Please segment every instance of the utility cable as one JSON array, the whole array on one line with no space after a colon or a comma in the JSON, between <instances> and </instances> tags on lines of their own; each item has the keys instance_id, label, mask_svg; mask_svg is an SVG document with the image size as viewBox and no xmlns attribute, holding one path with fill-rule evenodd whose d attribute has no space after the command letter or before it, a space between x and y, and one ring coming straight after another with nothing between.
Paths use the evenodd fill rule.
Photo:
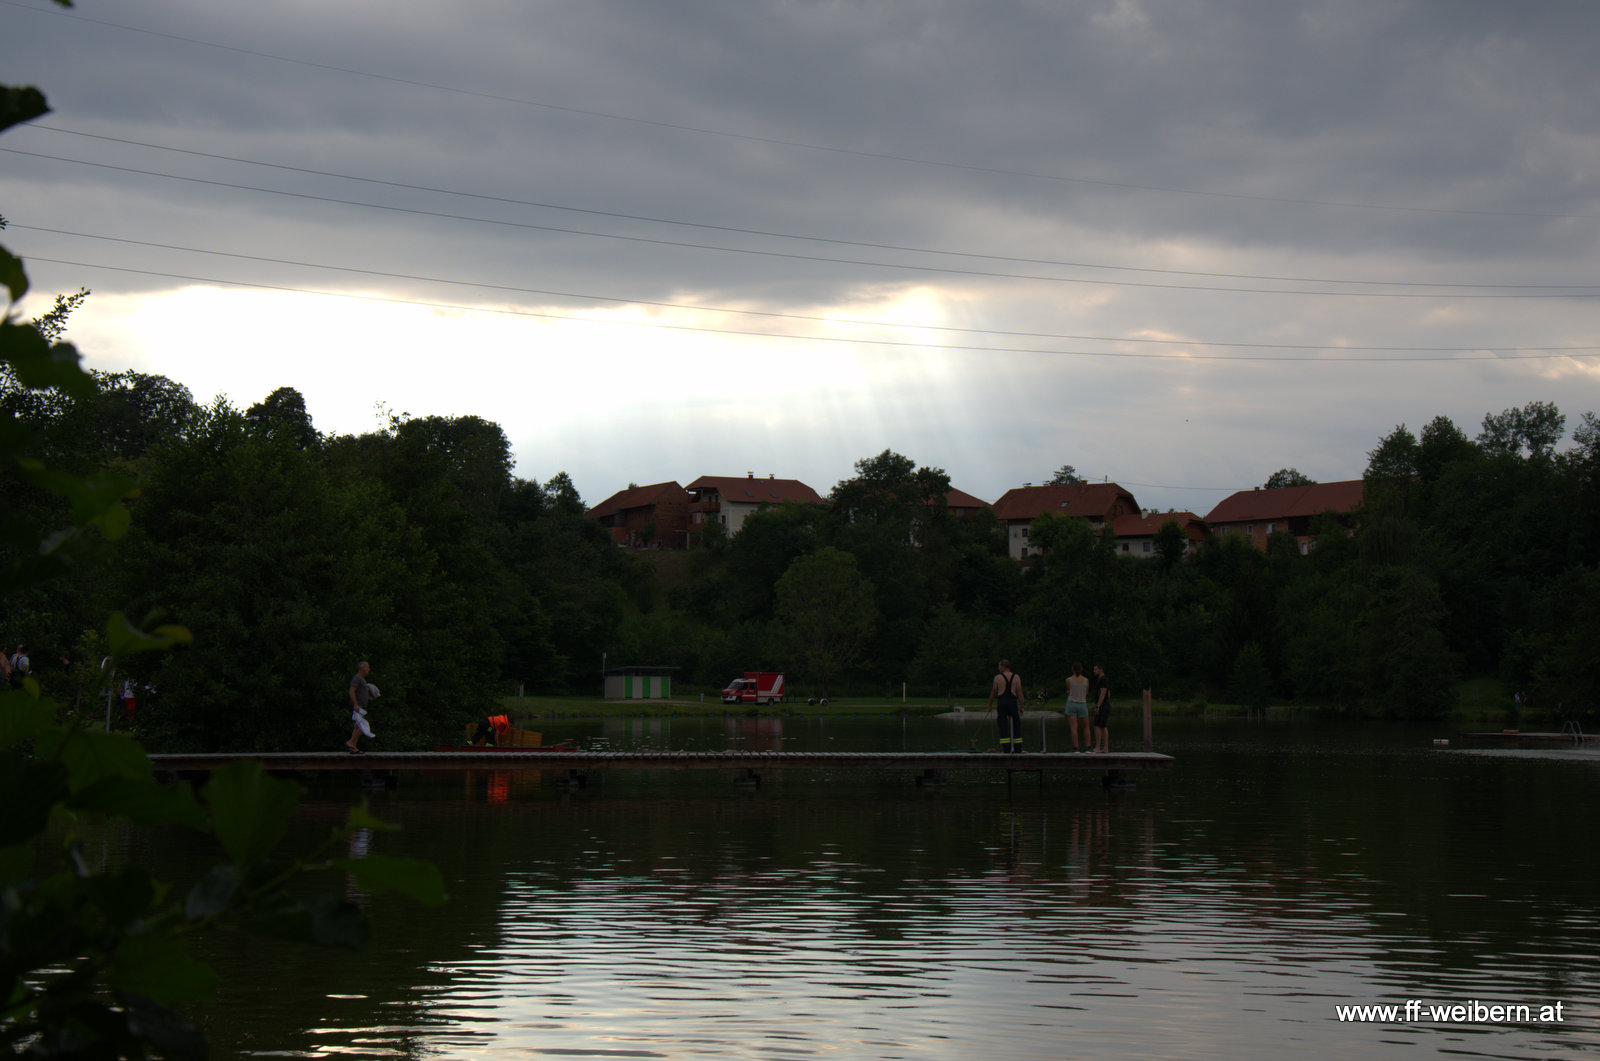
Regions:
<instances>
[{"instance_id":1,"label":"utility cable","mask_svg":"<svg viewBox=\"0 0 1600 1061\"><path fill-rule=\"evenodd\" d=\"M1330 344L1305 344L1213 341L1169 338L1123 337L980 328L824 316L555 290L334 265L118 237L98 235L63 229L12 223L10 228L159 249L337 272L507 292L701 312L751 316L816 323L919 330L1004 337L1211 347L1322 351L1332 348ZM1461 352L1463 346L1371 346L1341 345L1335 348L1347 352ZM1600 346L1538 346L1543 352L1600 352ZM1513 353L1531 346L1495 347L1477 345L1470 348L1475 351Z\"/></svg>"},{"instance_id":2,"label":"utility cable","mask_svg":"<svg viewBox=\"0 0 1600 1061\"><path fill-rule=\"evenodd\" d=\"M1065 277L904 263L892 263L707 244L601 232L366 202L300 192L294 192L71 158L2 147L0 152L178 181L304 200L504 227L681 248L813 262L937 274L1135 288L1245 294L1402 299L1591 299L1597 294L1577 291L1533 293L1481 292L1411 292L1327 291L1159 283L1139 281Z\"/></svg>"},{"instance_id":3,"label":"utility cable","mask_svg":"<svg viewBox=\"0 0 1600 1061\"><path fill-rule=\"evenodd\" d=\"M620 324L628 326L723 335L882 347L911 348L932 352L970 352L1149 360L1262 362L1282 362L1302 364L1364 363L1401 364L1482 361L1517 361L1600 356L1600 353L1546 352L1500 357L1482 353L1406 358L1361 357L1337 355L1304 357L1209 354L1144 353L915 343L910 341L836 336L802 335L646 321L615 320L597 321L588 317L540 311L449 303L345 292L330 291L119 266L28 255L25 261L101 270L236 287L431 308L597 324Z\"/></svg>"},{"instance_id":4,"label":"utility cable","mask_svg":"<svg viewBox=\"0 0 1600 1061\"><path fill-rule=\"evenodd\" d=\"M1538 289L1554 287L1600 291L1600 285L1403 281L1387 281L1187 270L1081 262L922 247L782 232L738 226L688 221L515 198L288 165L217 153L199 151L119 137L83 132L36 122L23 127L27 130L38 130L194 157L260 167L304 175L331 178L392 188L468 198L489 202L713 231L907 253L956 257L1033 265L1225 279L1383 287L1493 289Z\"/></svg>"}]
</instances>

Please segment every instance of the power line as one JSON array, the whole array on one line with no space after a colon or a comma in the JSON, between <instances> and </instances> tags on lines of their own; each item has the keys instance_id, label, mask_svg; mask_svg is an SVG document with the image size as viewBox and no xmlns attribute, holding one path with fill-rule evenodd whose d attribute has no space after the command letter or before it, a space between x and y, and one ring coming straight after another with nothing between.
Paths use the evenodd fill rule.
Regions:
<instances>
[{"instance_id":1,"label":"power line","mask_svg":"<svg viewBox=\"0 0 1600 1061\"><path fill-rule=\"evenodd\" d=\"M1462 346L1370 346L1241 342L1106 336L980 328L834 317L708 305L537 288L334 265L79 232L63 229L14 223L9 227L22 230L263 263L506 292L685 310L695 312L740 315L819 323L1025 338L1210 347L1321 351L1333 349L1349 352L1462 352ZM1547 353L1600 352L1600 346L1539 347ZM1473 346L1472 351L1510 353L1533 348L1526 346L1502 347Z\"/></svg>"},{"instance_id":2,"label":"power line","mask_svg":"<svg viewBox=\"0 0 1600 1061\"><path fill-rule=\"evenodd\" d=\"M1122 351L1094 351L941 344L932 345L898 340L816 335L803 335L644 321L615 320L597 321L586 317L540 311L470 305L332 291L271 284L35 256L28 256L28 261L254 289L431 308L597 324L607 324L722 335L883 347L913 348L931 352L969 352L1149 360L1260 362L1311 364L1352 363L1412 364L1429 362L1520 361L1600 356L1596 353L1551 352L1498 357L1485 354L1461 354L1455 356L1400 358L1333 356L1305 357L1255 356L1214 354L1134 353Z\"/></svg>"},{"instance_id":3,"label":"power line","mask_svg":"<svg viewBox=\"0 0 1600 1061\"><path fill-rule=\"evenodd\" d=\"M1310 199L1155 185L1003 168L858 149L664 121L463 88L292 57L119 23L75 13L41 10L17 0L0 0L2 4L40 14L47 13L119 30L284 63L463 96L643 126L777 146L955 170L1116 189L1299 206L1482 217L1514 217L1560 219L1598 219L1600 214L1527 211L1498 211Z\"/></svg>"},{"instance_id":4,"label":"power line","mask_svg":"<svg viewBox=\"0 0 1600 1061\"><path fill-rule=\"evenodd\" d=\"M513 228L672 247L804 261L928 273L1105 286L1223 293L1397 299L1453 299L1458 300L1501 299L1587 299L1596 297L1594 293L1577 291L1536 293L1458 292L1329 291L1217 286L1066 277L905 263L892 263L708 244L576 229L352 200L301 192L294 192L71 158L1 147L0 152L23 156L197 184L326 203Z\"/></svg>"},{"instance_id":5,"label":"power line","mask_svg":"<svg viewBox=\"0 0 1600 1061\"><path fill-rule=\"evenodd\" d=\"M1389 281L1221 272L1080 262L923 247L782 232L730 225L690 221L513 198L290 165L74 130L35 122L25 128L201 158L400 189L460 197L489 202L721 232L908 253L945 256L1036 265L1222 279L1383 287L1493 289L1541 289L1554 287L1581 290L1600 290L1600 285L1578 284L1528 284L1418 281ZM42 156L65 161L57 156Z\"/></svg>"}]
</instances>

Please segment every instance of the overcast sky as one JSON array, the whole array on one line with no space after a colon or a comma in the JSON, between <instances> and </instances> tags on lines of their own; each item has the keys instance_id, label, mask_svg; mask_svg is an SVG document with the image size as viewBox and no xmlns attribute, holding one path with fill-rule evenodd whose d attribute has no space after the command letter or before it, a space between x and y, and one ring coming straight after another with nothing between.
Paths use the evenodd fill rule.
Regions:
<instances>
[{"instance_id":1,"label":"overcast sky","mask_svg":"<svg viewBox=\"0 0 1600 1061\"><path fill-rule=\"evenodd\" d=\"M1121 482L1146 506L1200 511L1290 465L1323 482L1358 477L1383 434L1445 413L1474 436L1485 413L1546 399L1576 420L1600 407L1600 127L1593 66L1600 51L1600 5L1588 0L1093 1L514 0L273 2L0 0L0 81L41 86L54 113L0 137L0 212L35 284L24 312L43 312L55 292L93 289L68 331L93 368L159 373L245 408L281 385L298 388L322 431L367 432L389 412L482 416L503 425L525 479L568 471L590 505L629 484L750 473L802 479L823 493L885 447L948 472L956 486L989 501L1070 462L1086 477Z\"/></svg>"}]
</instances>

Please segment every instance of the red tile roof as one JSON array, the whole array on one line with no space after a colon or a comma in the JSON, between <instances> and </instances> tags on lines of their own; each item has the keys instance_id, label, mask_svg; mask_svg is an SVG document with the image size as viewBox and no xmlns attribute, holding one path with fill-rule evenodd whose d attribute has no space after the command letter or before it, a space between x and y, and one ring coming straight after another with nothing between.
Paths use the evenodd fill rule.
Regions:
<instances>
[{"instance_id":1,"label":"red tile roof","mask_svg":"<svg viewBox=\"0 0 1600 1061\"><path fill-rule=\"evenodd\" d=\"M1112 521L1112 529L1115 536L1120 538L1153 537L1166 522L1175 521L1181 529L1187 533L1192 526L1197 526L1203 534L1206 525L1200 517L1191 512L1182 512L1152 512L1145 516L1129 515L1119 516Z\"/></svg>"},{"instance_id":2,"label":"red tile roof","mask_svg":"<svg viewBox=\"0 0 1600 1061\"><path fill-rule=\"evenodd\" d=\"M1112 518L1114 508L1120 499L1125 511L1138 511L1138 505L1132 494L1114 483L1080 483L1051 484L1009 489L993 506L995 516L1003 522L1030 522L1041 514L1078 516L1101 521Z\"/></svg>"},{"instance_id":3,"label":"red tile roof","mask_svg":"<svg viewBox=\"0 0 1600 1061\"><path fill-rule=\"evenodd\" d=\"M675 480L646 486L632 487L618 492L588 511L587 516L594 518L601 518L623 511L662 503L662 495L669 492L682 500L683 489Z\"/></svg>"},{"instance_id":4,"label":"red tile roof","mask_svg":"<svg viewBox=\"0 0 1600 1061\"><path fill-rule=\"evenodd\" d=\"M689 484L686 489L692 493L705 490L714 491L727 503L775 504L785 501L821 504L823 499L809 486L797 480L771 478L702 476Z\"/></svg>"},{"instance_id":5,"label":"red tile roof","mask_svg":"<svg viewBox=\"0 0 1600 1061\"><path fill-rule=\"evenodd\" d=\"M987 503L974 496L952 487L946 495L947 507L954 509L983 508L989 507Z\"/></svg>"},{"instance_id":6,"label":"red tile roof","mask_svg":"<svg viewBox=\"0 0 1600 1061\"><path fill-rule=\"evenodd\" d=\"M1305 486L1237 491L1217 505L1204 519L1210 525L1316 516L1328 511L1347 512L1358 507L1362 499L1363 481L1358 479Z\"/></svg>"}]
</instances>

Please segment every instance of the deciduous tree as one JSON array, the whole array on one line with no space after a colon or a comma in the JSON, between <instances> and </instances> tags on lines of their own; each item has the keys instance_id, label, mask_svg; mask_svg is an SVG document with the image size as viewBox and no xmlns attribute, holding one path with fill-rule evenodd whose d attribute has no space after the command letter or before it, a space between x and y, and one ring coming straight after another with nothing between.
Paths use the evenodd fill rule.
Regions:
<instances>
[{"instance_id":1,"label":"deciduous tree","mask_svg":"<svg viewBox=\"0 0 1600 1061\"><path fill-rule=\"evenodd\" d=\"M860 656L876 625L878 619L871 584L861 575L854 557L834 547L825 547L797 559L779 580L776 589L776 616L779 630L802 667L805 679L816 683L821 695L829 695L829 684Z\"/></svg>"},{"instance_id":2,"label":"deciduous tree","mask_svg":"<svg viewBox=\"0 0 1600 1061\"><path fill-rule=\"evenodd\" d=\"M1263 485L1261 489L1275 489L1300 486L1314 485L1315 481L1292 467L1280 469L1272 474Z\"/></svg>"}]
</instances>

